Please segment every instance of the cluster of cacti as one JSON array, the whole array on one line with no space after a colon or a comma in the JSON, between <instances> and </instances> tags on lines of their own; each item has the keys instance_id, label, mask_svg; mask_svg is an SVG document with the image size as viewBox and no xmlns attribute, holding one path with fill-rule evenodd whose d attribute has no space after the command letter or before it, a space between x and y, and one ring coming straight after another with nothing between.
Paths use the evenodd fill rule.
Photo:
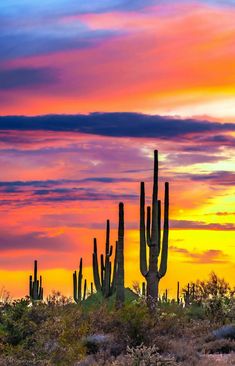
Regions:
<instances>
[{"instance_id":1,"label":"cluster of cacti","mask_svg":"<svg viewBox=\"0 0 235 366\"><path fill-rule=\"evenodd\" d=\"M35 260L34 263L34 276L30 275L29 280L29 295L31 299L31 300L35 301L39 300L43 300L43 294L42 281L42 277L41 275L38 281L37 272L37 260Z\"/></svg>"},{"instance_id":2,"label":"cluster of cacti","mask_svg":"<svg viewBox=\"0 0 235 366\"><path fill-rule=\"evenodd\" d=\"M167 268L168 246L169 224L169 184L167 181L165 184L164 213L164 219L163 234L161 239L161 202L158 198L158 151L154 150L154 175L153 182L152 205L152 209L149 205L147 208L147 219L145 223L145 186L144 182L141 182L140 198L140 269L142 274L145 278L147 283L147 297L158 301L158 291L160 279L166 274ZM147 245L149 248L149 260L147 266ZM160 266L158 261L160 255L161 255Z\"/></svg>"},{"instance_id":3,"label":"cluster of cacti","mask_svg":"<svg viewBox=\"0 0 235 366\"><path fill-rule=\"evenodd\" d=\"M113 247L110 243L110 222L111 221L107 220L106 230L106 234L105 255L101 254L100 259L100 266L99 266L97 246L97 241L95 237L94 241L93 262L93 274L96 291L101 293L106 299L112 295L116 292L116 299L117 305L124 303L124 207L123 203L119 203L119 215L118 236L118 240L116 241L114 261L113 259L113 266L111 260L113 251Z\"/></svg>"},{"instance_id":4,"label":"cluster of cacti","mask_svg":"<svg viewBox=\"0 0 235 366\"><path fill-rule=\"evenodd\" d=\"M164 213L163 234L161 226L161 202L158 198L158 151L154 150L154 170L152 200L152 207L147 206L147 217L145 211L145 184L141 181L140 200L140 270L146 281L142 285L142 295L148 299L158 300L158 293L159 281L166 273L167 269L168 247L169 223L169 183L165 182L164 207ZM105 299L116 293L116 306L119 307L124 303L125 294L124 279L124 207L123 203L119 203L119 211L118 240L116 241L114 258L112 261L113 247L110 243L110 221L107 219L106 232L105 254L102 254L98 260L97 241L95 237L94 241L94 247L92 259L93 263L93 275L96 291L101 293ZM79 271L73 272L73 295L75 303L79 303L86 298L87 284L86 279L82 287L82 281L83 277L82 270L82 257L80 261ZM34 263L34 278L30 275L29 292L32 300L43 300L42 276L39 281L37 278L37 260ZM177 295L177 302L180 303L179 292L179 284L178 282ZM189 295L186 291L185 298L185 302L188 301ZM168 298L167 289L164 296L166 302ZM91 296L93 293L93 282L91 285ZM148 260L147 259L147 249L148 247Z\"/></svg>"},{"instance_id":5,"label":"cluster of cacti","mask_svg":"<svg viewBox=\"0 0 235 366\"><path fill-rule=\"evenodd\" d=\"M193 301L194 303L195 295L195 284L192 284L191 287L189 283L188 282L187 289L184 290L183 293L184 298L185 306L189 306Z\"/></svg>"},{"instance_id":6,"label":"cluster of cacti","mask_svg":"<svg viewBox=\"0 0 235 366\"><path fill-rule=\"evenodd\" d=\"M83 289L82 286L83 272L82 274L83 261L81 257L80 262L78 274L77 271L74 271L73 276L73 296L74 300L76 303L80 303L81 301L86 299L87 281L85 278Z\"/></svg>"}]
</instances>

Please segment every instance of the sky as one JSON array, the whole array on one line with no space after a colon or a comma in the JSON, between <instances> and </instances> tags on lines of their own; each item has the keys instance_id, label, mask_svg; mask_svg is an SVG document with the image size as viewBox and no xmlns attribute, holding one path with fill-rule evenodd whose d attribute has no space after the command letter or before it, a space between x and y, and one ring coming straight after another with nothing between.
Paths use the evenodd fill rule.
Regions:
<instances>
[{"instance_id":1,"label":"sky","mask_svg":"<svg viewBox=\"0 0 235 366\"><path fill-rule=\"evenodd\" d=\"M91 258L93 238L98 237L99 254L104 248L106 219L111 219L112 243L117 237L118 203L123 200L125 207L125 253L126 285L131 286L134 281L142 282L139 267L139 182L146 181L147 201L151 199L153 150L158 148L160 163L160 195L163 199L164 181L170 181L170 231L168 273L161 282L161 292L167 288L170 296L175 294L177 279L184 286L189 280L205 279L212 270L235 286L234 274L235 266L234 236L235 226L234 164L235 134L235 1L111 0L96 0L84 2L59 0L42 0L36 5L30 0L2 0L0 4L0 184L0 287L9 290L12 296L24 296L28 289L28 277L33 269L33 260L38 259L46 294L58 289L68 296L72 295L72 272L78 267L81 256L84 261L84 275L90 283L92 277Z\"/></svg>"}]
</instances>

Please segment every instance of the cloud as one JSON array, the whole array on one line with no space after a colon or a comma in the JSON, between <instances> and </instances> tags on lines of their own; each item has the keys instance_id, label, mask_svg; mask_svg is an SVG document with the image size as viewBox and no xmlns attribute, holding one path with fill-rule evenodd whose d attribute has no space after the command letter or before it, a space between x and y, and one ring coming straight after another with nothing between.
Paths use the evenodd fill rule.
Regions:
<instances>
[{"instance_id":1,"label":"cloud","mask_svg":"<svg viewBox=\"0 0 235 366\"><path fill-rule=\"evenodd\" d=\"M172 220L171 219L170 224L171 229L194 230L211 230L230 231L235 231L235 224L231 223L226 223L222 224L218 223L208 223L201 221L180 220Z\"/></svg>"},{"instance_id":2,"label":"cloud","mask_svg":"<svg viewBox=\"0 0 235 366\"><path fill-rule=\"evenodd\" d=\"M41 32L31 30L29 33L19 30L7 32L2 32L0 36L1 47L0 50L0 60L4 61L21 57L33 56L47 54L60 51L78 49L82 50L94 46L115 35L117 32L107 30L105 31L99 30L95 31L87 29L82 31L79 29L70 29L70 32L64 28L64 32L61 25L58 30L54 27L48 30L46 25ZM21 47L23 43L25 47Z\"/></svg>"},{"instance_id":3,"label":"cloud","mask_svg":"<svg viewBox=\"0 0 235 366\"><path fill-rule=\"evenodd\" d=\"M210 133L235 131L235 124L231 123L224 123L201 121L190 119L183 119L164 116L140 114L136 113L93 113L86 115L79 114L77 115L48 115L31 117L21 116L0 116L0 130L34 130L57 131L66 131L114 137L143 137L148 138L177 139L180 137Z\"/></svg>"},{"instance_id":4,"label":"cloud","mask_svg":"<svg viewBox=\"0 0 235 366\"><path fill-rule=\"evenodd\" d=\"M36 68L26 67L28 68L20 68L0 70L0 90L17 89L29 89L32 87L38 86L46 84L55 83L58 79L57 72L53 69L48 67Z\"/></svg>"},{"instance_id":5,"label":"cloud","mask_svg":"<svg viewBox=\"0 0 235 366\"><path fill-rule=\"evenodd\" d=\"M79 201L120 201L120 193L116 192L111 189L107 190L103 185L103 184L118 183L123 181L119 179L105 177L87 178L79 180L63 180L31 181L0 182L0 194L2 194L0 201L1 205L6 207L22 207L40 204L61 203ZM122 193L121 198L123 200L134 200L138 199L138 194L134 194ZM87 182L97 182L102 183L103 186L95 187L86 187ZM125 183L133 180L131 179L124 179Z\"/></svg>"},{"instance_id":6,"label":"cloud","mask_svg":"<svg viewBox=\"0 0 235 366\"><path fill-rule=\"evenodd\" d=\"M72 14L76 12L82 14L91 13L100 13L113 11L117 10L130 11L136 10L140 10L156 2L156 0L145 0L144 2L141 0L94 0L90 2L70 1L69 6L66 0L42 0L40 3L40 7L35 7L30 0L25 0L17 1L18 3L16 7L16 0L9 0L6 2L0 3L1 14L6 17L13 18L34 16L45 17L45 18L65 15Z\"/></svg>"},{"instance_id":7,"label":"cloud","mask_svg":"<svg viewBox=\"0 0 235 366\"><path fill-rule=\"evenodd\" d=\"M186 260L186 263L199 264L223 264L228 262L228 257L223 251L219 250L208 250L200 253L196 252L191 252L184 248L179 248L171 245L170 250L174 252L181 254L190 259Z\"/></svg>"},{"instance_id":8,"label":"cloud","mask_svg":"<svg viewBox=\"0 0 235 366\"><path fill-rule=\"evenodd\" d=\"M62 234L51 237L51 236L44 232L34 232L23 234L19 233L15 234L9 231L5 230L1 230L1 234L0 249L1 251L18 250L25 249L23 250L41 249L49 251L65 251L72 248L71 247L66 234Z\"/></svg>"},{"instance_id":9,"label":"cloud","mask_svg":"<svg viewBox=\"0 0 235 366\"><path fill-rule=\"evenodd\" d=\"M179 154L172 153L167 155L167 164L169 164L172 166L180 166L178 165L184 166L202 163L212 163L217 162L221 160L225 160L224 156L215 155L215 153L213 156L209 150L208 153L200 154L201 153L194 154L196 153L192 154L182 152ZM197 146L195 146L196 150Z\"/></svg>"},{"instance_id":10,"label":"cloud","mask_svg":"<svg viewBox=\"0 0 235 366\"><path fill-rule=\"evenodd\" d=\"M234 186L235 174L234 172L230 171L216 171L211 173L205 174L191 174L187 175L188 178L193 181L204 181L214 185L229 186Z\"/></svg>"},{"instance_id":11,"label":"cloud","mask_svg":"<svg viewBox=\"0 0 235 366\"><path fill-rule=\"evenodd\" d=\"M86 2L72 1L68 4L65 0L52 1L41 1L40 6L36 7L28 0L23 0L16 5L14 0L10 0L5 4L0 3L0 41L1 45L0 52L0 60L7 60L16 58L46 54L64 50L81 49L92 47L117 34L124 33L124 29L118 32L115 30L97 30L91 29L78 19L82 14L97 13L97 14L115 11L123 11L127 12L135 10L140 10L153 3L153 0L148 0L144 2L140 0L134 0L130 1L122 0L110 0ZM76 22L66 18L66 17L77 15Z\"/></svg>"},{"instance_id":12,"label":"cloud","mask_svg":"<svg viewBox=\"0 0 235 366\"><path fill-rule=\"evenodd\" d=\"M66 179L50 180L28 181L0 181L0 190L1 192L5 192L12 189L14 190L14 192L21 188L28 187L35 188L33 189L40 188L44 188L46 192L47 191L46 189L50 190L52 188L56 186L69 185L74 189L74 185L77 185L83 183L92 182L103 183L107 183L132 182L136 182L137 180L136 179L128 178L101 177L97 176L98 177L89 177L82 179L70 179L72 180ZM64 188L60 188L56 191L63 192L61 191L65 189Z\"/></svg>"}]
</instances>

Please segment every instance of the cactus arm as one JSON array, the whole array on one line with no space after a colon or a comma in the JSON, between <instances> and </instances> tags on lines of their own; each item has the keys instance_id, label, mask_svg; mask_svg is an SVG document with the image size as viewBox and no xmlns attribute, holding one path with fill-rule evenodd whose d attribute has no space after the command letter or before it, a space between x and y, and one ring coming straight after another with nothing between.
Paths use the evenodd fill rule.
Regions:
<instances>
[{"instance_id":1,"label":"cactus arm","mask_svg":"<svg viewBox=\"0 0 235 366\"><path fill-rule=\"evenodd\" d=\"M113 267L113 274L111 288L111 295L116 291L116 287L117 273L117 250L118 242L116 241L115 251L115 255Z\"/></svg>"},{"instance_id":2,"label":"cactus arm","mask_svg":"<svg viewBox=\"0 0 235 366\"><path fill-rule=\"evenodd\" d=\"M167 181L165 184L165 190L164 209L164 223L163 240L161 258L161 263L159 272L158 277L161 278L166 274L167 269L168 249L169 226L169 184Z\"/></svg>"},{"instance_id":3,"label":"cactus arm","mask_svg":"<svg viewBox=\"0 0 235 366\"><path fill-rule=\"evenodd\" d=\"M110 264L111 264L109 259L109 255L106 255L105 260L104 277L104 296L107 297L109 296L110 288L110 279L111 275L110 270Z\"/></svg>"},{"instance_id":4,"label":"cactus arm","mask_svg":"<svg viewBox=\"0 0 235 366\"><path fill-rule=\"evenodd\" d=\"M158 152L156 149L154 152L154 172L153 183L152 202L152 216L151 235L151 246L156 247L157 250L158 242Z\"/></svg>"},{"instance_id":5,"label":"cactus arm","mask_svg":"<svg viewBox=\"0 0 235 366\"><path fill-rule=\"evenodd\" d=\"M109 288L108 286L109 291L108 292L108 296L112 295L111 294L111 290L112 282L111 283L112 275L112 264L113 263L109 262L109 280L108 284Z\"/></svg>"},{"instance_id":6,"label":"cactus arm","mask_svg":"<svg viewBox=\"0 0 235 366\"><path fill-rule=\"evenodd\" d=\"M42 295L42 276L40 276L39 287L39 299L42 300L43 300Z\"/></svg>"},{"instance_id":7,"label":"cactus arm","mask_svg":"<svg viewBox=\"0 0 235 366\"><path fill-rule=\"evenodd\" d=\"M106 225L106 255L109 255L110 237L110 220L107 220Z\"/></svg>"},{"instance_id":8,"label":"cactus arm","mask_svg":"<svg viewBox=\"0 0 235 366\"><path fill-rule=\"evenodd\" d=\"M161 249L161 202L162 201L158 200L158 231L157 229L158 236L158 240L157 255L159 256Z\"/></svg>"},{"instance_id":9,"label":"cactus arm","mask_svg":"<svg viewBox=\"0 0 235 366\"><path fill-rule=\"evenodd\" d=\"M95 237L94 240L94 244L93 261L93 276L96 289L97 292L101 291L101 284L99 272L98 263L97 246L97 241Z\"/></svg>"},{"instance_id":10,"label":"cactus arm","mask_svg":"<svg viewBox=\"0 0 235 366\"><path fill-rule=\"evenodd\" d=\"M37 282L37 260L35 260L34 263L34 282Z\"/></svg>"},{"instance_id":11,"label":"cactus arm","mask_svg":"<svg viewBox=\"0 0 235 366\"><path fill-rule=\"evenodd\" d=\"M144 182L141 182L140 191L140 270L142 274L145 277L147 275L148 271L147 267L146 250L146 244L145 225L145 187Z\"/></svg>"},{"instance_id":12,"label":"cactus arm","mask_svg":"<svg viewBox=\"0 0 235 366\"><path fill-rule=\"evenodd\" d=\"M78 301L81 301L82 299L82 281L83 275L82 273L83 261L81 257L80 262L79 268L78 279L78 285L77 289L78 287L77 293Z\"/></svg>"},{"instance_id":13,"label":"cactus arm","mask_svg":"<svg viewBox=\"0 0 235 366\"><path fill-rule=\"evenodd\" d=\"M83 297L83 302L86 298L86 294L87 286L87 281L85 278L84 284Z\"/></svg>"},{"instance_id":14,"label":"cactus arm","mask_svg":"<svg viewBox=\"0 0 235 366\"><path fill-rule=\"evenodd\" d=\"M32 299L33 293L33 288L32 275L30 275L29 278L29 295Z\"/></svg>"},{"instance_id":15,"label":"cactus arm","mask_svg":"<svg viewBox=\"0 0 235 366\"><path fill-rule=\"evenodd\" d=\"M74 301L76 302L78 301L77 294L77 275L76 270L73 274L73 293Z\"/></svg>"},{"instance_id":16,"label":"cactus arm","mask_svg":"<svg viewBox=\"0 0 235 366\"><path fill-rule=\"evenodd\" d=\"M39 280L37 280L37 300L39 297Z\"/></svg>"},{"instance_id":17,"label":"cactus arm","mask_svg":"<svg viewBox=\"0 0 235 366\"><path fill-rule=\"evenodd\" d=\"M147 244L150 248L151 245L151 207L149 206L147 206L147 217L146 228Z\"/></svg>"},{"instance_id":18,"label":"cactus arm","mask_svg":"<svg viewBox=\"0 0 235 366\"><path fill-rule=\"evenodd\" d=\"M102 292L104 291L104 287L105 275L105 269L104 260L104 256L102 253L100 257L101 274L101 286Z\"/></svg>"}]
</instances>

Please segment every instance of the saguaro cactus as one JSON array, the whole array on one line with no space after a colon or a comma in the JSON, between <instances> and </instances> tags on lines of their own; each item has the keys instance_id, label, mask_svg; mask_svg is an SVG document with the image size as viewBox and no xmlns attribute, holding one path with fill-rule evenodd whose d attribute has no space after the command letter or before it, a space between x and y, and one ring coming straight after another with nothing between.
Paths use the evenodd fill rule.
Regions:
<instances>
[{"instance_id":1,"label":"saguaro cactus","mask_svg":"<svg viewBox=\"0 0 235 366\"><path fill-rule=\"evenodd\" d=\"M153 181L152 204L152 209L149 205L147 208L147 221L145 226L145 186L144 182L141 182L140 197L140 269L142 274L145 278L147 283L147 297L156 300L158 299L159 280L166 274L167 268L168 246L169 224L169 182L165 182L164 213L164 218L163 235L161 235L161 202L158 198L158 151L154 150L154 176ZM147 259L146 248L147 244L149 248L149 262L147 266ZM160 256L160 266L158 262Z\"/></svg>"},{"instance_id":2,"label":"saguaro cactus","mask_svg":"<svg viewBox=\"0 0 235 366\"><path fill-rule=\"evenodd\" d=\"M83 295L82 292L82 283L83 275L82 271L83 265L83 260L81 257L80 262L78 274L77 271L74 271L73 276L73 294L74 300L76 303L80 303L83 300L85 300L86 296L87 283L86 279L84 282Z\"/></svg>"},{"instance_id":3,"label":"saguaro cactus","mask_svg":"<svg viewBox=\"0 0 235 366\"><path fill-rule=\"evenodd\" d=\"M118 241L116 241L115 251L115 255L114 260L112 266L111 257L113 252L113 248L110 244L110 222L111 221L107 220L106 229L106 235L105 256L101 253L100 260L100 269L99 266L98 259L97 242L96 238L94 239L93 262L93 274L95 287L97 292L99 292L106 298L112 295L116 292L117 286L119 286L118 295L116 296L120 296L120 304L123 300L122 299L124 296L124 256L123 252L124 248L124 207L123 203L119 203L119 220Z\"/></svg>"},{"instance_id":4,"label":"saguaro cactus","mask_svg":"<svg viewBox=\"0 0 235 366\"><path fill-rule=\"evenodd\" d=\"M118 307L122 306L125 300L124 281L124 205L123 203L119 203L119 221L118 232L117 253L117 276L116 297L116 306Z\"/></svg>"},{"instance_id":5,"label":"saguaro cactus","mask_svg":"<svg viewBox=\"0 0 235 366\"><path fill-rule=\"evenodd\" d=\"M177 304L180 304L180 283L178 280L177 285Z\"/></svg>"},{"instance_id":6,"label":"saguaro cactus","mask_svg":"<svg viewBox=\"0 0 235 366\"><path fill-rule=\"evenodd\" d=\"M39 277L39 281L37 275L37 260L35 260L34 263L34 276L30 275L29 278L29 294L30 298L34 301L41 300L43 300L43 293L42 280L42 276Z\"/></svg>"},{"instance_id":7,"label":"saguaro cactus","mask_svg":"<svg viewBox=\"0 0 235 366\"><path fill-rule=\"evenodd\" d=\"M117 252L117 248L115 251L115 257L114 261L113 270L112 269L111 257L113 252L113 248L110 244L110 222L111 221L107 220L106 227L106 234L105 257L101 253L100 260L100 271L99 269L98 258L97 245L97 241L95 237L94 240L93 263L93 274L95 286L97 292L101 292L104 297L106 298L112 295L116 288L116 277L117 257L116 259Z\"/></svg>"}]
</instances>

